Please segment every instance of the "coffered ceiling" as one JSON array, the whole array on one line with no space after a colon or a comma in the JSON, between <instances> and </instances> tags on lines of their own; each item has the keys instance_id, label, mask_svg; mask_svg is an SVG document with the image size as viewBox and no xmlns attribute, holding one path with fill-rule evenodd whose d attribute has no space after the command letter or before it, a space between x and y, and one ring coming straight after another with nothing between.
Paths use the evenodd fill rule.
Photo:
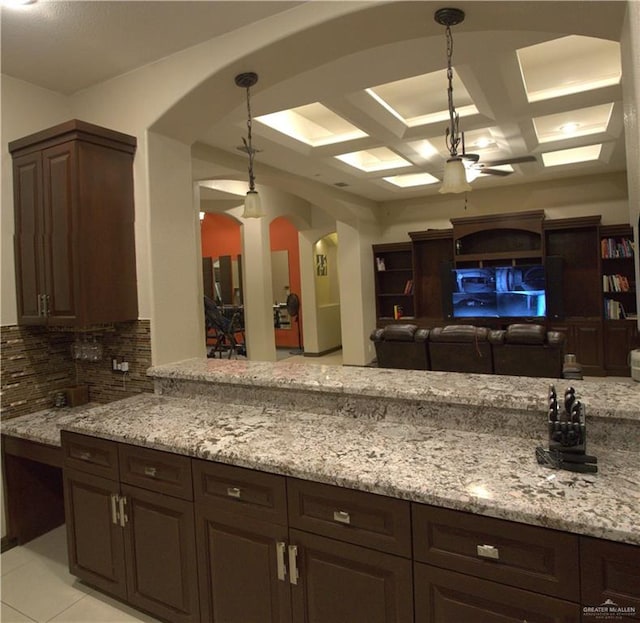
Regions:
<instances>
[{"instance_id":1,"label":"coffered ceiling","mask_svg":"<svg viewBox=\"0 0 640 623\"><path fill-rule=\"evenodd\" d=\"M468 176L474 188L478 188L625 169L620 53L619 42L625 2L574 3L577 16L584 5L602 21L600 38L579 36L580 28L554 22L554 2L522 2L522 11L547 12L547 30L504 30L487 28L487 11L500 11L502 2L464 2L465 22L453 27L453 98L465 136L465 150L479 156L479 162L468 161ZM430 22L423 36L363 50L288 79L284 83L270 84L267 70L252 91L253 131L258 185L262 167L307 178L374 201L385 201L437 193L447 153L444 137L448 123L445 28ZM30 22L27 12L2 11L2 72L68 94L205 40L284 10L296 10L293 2L44 2L47 18ZM237 90L238 106L200 135L198 142L235 155L246 130L246 104L243 91L231 83L228 88ZM426 21L442 3L421 2ZM402 19L401 2L396 19ZM72 65L77 71L62 71Z\"/></svg>"}]
</instances>

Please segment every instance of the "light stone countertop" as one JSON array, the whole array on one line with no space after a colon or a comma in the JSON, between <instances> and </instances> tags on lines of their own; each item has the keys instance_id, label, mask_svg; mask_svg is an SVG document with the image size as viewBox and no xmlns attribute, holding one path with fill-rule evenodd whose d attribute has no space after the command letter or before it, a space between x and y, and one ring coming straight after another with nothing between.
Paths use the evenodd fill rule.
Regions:
<instances>
[{"instance_id":1,"label":"light stone countertop","mask_svg":"<svg viewBox=\"0 0 640 623\"><path fill-rule=\"evenodd\" d=\"M628 452L615 443L620 437L600 435L601 444L591 443L587 451L598 456L599 473L587 474L550 470L535 463L535 445L544 445L546 402L549 379L539 379L333 366L218 360L192 360L150 369L150 375L156 378L157 395L146 394L91 408L51 410L3 422L3 433L59 446L59 428L122 442L255 469L550 528L640 545L640 439L628 439ZM616 430L621 422L634 424L629 430L636 435L640 418L640 389L631 384L591 381L571 381L590 412ZM367 413L368 408L384 401L418 405L436 415L428 418L411 417L408 408L398 408L393 416ZM453 427L442 421L439 406L446 402L461 405ZM517 412L529 413L526 431L505 431ZM344 400L351 408L323 408ZM559 391L568 381L556 380ZM495 420L499 425L485 429L485 425ZM323 398L307 402L308 395ZM470 420L475 426L463 427Z\"/></svg>"},{"instance_id":2,"label":"light stone countertop","mask_svg":"<svg viewBox=\"0 0 640 623\"><path fill-rule=\"evenodd\" d=\"M632 420L640 423L640 383L627 383L603 379L574 380L390 369L350 366L307 365L283 361L277 363L242 360L192 359L150 368L148 374L158 379L173 379L244 386L289 389L344 395L349 393L360 396L398 399L468 406L546 412L549 384L554 383L559 396L569 384L576 389L576 393L587 407L587 416Z\"/></svg>"},{"instance_id":3,"label":"light stone countertop","mask_svg":"<svg viewBox=\"0 0 640 623\"><path fill-rule=\"evenodd\" d=\"M600 472L594 475L552 470L537 465L534 454L536 440L529 439L515 444L513 438L392 421L378 421L234 404L217 404L202 398L179 398L146 394L93 409L84 415L63 424L63 428L80 433L289 476L546 527L640 545L640 454L593 447L589 450L598 456Z\"/></svg>"}]
</instances>

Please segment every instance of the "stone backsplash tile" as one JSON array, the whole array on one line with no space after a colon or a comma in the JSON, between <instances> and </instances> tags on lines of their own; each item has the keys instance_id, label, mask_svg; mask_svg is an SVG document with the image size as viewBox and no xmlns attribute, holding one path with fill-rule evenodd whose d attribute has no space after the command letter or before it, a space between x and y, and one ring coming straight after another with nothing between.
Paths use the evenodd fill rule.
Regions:
<instances>
[{"instance_id":1,"label":"stone backsplash tile","mask_svg":"<svg viewBox=\"0 0 640 623\"><path fill-rule=\"evenodd\" d=\"M142 392L153 392L153 381L145 376L151 363L150 324L148 320L139 320L131 323L121 323L93 332L81 332L50 330L41 327L11 326L0 326L1 405L0 416L4 419L38 411L52 406L57 392L78 384L87 384L89 388L89 398L92 402L107 403ZM102 345L103 355L100 361L73 360L72 355L72 344L77 340L90 342L95 341ZM129 362L129 370L126 374L112 371L112 358Z\"/></svg>"}]
</instances>

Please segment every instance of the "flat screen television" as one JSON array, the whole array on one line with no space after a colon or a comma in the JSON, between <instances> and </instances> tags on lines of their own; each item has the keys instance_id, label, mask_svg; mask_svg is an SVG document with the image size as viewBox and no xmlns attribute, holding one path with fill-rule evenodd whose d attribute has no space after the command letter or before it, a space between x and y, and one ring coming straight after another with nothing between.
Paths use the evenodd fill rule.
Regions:
<instances>
[{"instance_id":1,"label":"flat screen television","mask_svg":"<svg viewBox=\"0 0 640 623\"><path fill-rule=\"evenodd\" d=\"M545 270L542 264L531 265L473 268L452 268L450 281L452 314L452 318L475 318L480 317L503 318L547 318L547 304Z\"/></svg>"}]
</instances>

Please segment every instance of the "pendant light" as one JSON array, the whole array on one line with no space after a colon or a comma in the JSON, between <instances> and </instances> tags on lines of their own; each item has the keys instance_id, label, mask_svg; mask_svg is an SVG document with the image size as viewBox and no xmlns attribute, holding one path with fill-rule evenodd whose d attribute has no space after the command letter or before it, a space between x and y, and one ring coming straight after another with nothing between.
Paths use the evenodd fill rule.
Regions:
<instances>
[{"instance_id":1,"label":"pendant light","mask_svg":"<svg viewBox=\"0 0 640 623\"><path fill-rule=\"evenodd\" d=\"M243 146L237 148L248 154L249 160L248 172L249 174L249 189L246 195L244 207L243 218L260 218L264 215L259 194L255 189L255 177L253 169L254 157L257 152L252 145L252 122L250 102L250 88L256 84L258 80L258 75L253 72L247 72L235 76L235 84L239 87L246 89L247 111L247 129L248 133L247 138L242 137Z\"/></svg>"},{"instance_id":2,"label":"pendant light","mask_svg":"<svg viewBox=\"0 0 640 623\"><path fill-rule=\"evenodd\" d=\"M436 11L434 18L436 22L446 27L447 54L448 104L450 126L446 128L445 140L449 153L449 157L445 163L443 181L439 193L457 193L466 192L473 190L466 178L465 168L461 157L458 153L458 148L462 142L462 155L464 155L464 133L459 131L459 115L456 111L453 101L453 75L452 66L453 42L451 26L464 22L465 13L461 10L456 8L443 8Z\"/></svg>"}]
</instances>

